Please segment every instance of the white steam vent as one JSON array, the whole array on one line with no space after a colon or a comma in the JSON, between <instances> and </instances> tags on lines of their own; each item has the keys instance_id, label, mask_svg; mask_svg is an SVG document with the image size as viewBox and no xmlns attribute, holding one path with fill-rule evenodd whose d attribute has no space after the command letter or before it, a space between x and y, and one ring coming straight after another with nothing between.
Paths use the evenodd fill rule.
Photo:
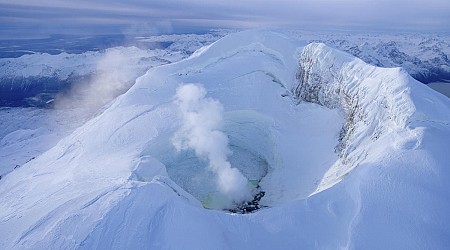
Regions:
<instances>
[{"instance_id":1,"label":"white steam vent","mask_svg":"<svg viewBox=\"0 0 450 250\"><path fill-rule=\"evenodd\" d=\"M228 158L231 152L227 135L219 130L223 122L223 108L220 102L211 98L206 97L206 91L200 84L187 84L179 87L176 92L175 101L182 117L182 125L172 138L172 142L178 151L192 149L199 158L206 160L208 167L215 175L218 190L232 203L238 204L252 199L252 195L248 186L248 180L238 169L232 167Z\"/></svg>"}]
</instances>

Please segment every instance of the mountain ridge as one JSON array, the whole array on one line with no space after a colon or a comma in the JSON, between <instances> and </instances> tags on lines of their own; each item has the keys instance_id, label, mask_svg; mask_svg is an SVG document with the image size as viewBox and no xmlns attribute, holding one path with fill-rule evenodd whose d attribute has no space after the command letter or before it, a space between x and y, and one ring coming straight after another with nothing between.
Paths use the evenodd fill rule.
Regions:
<instances>
[{"instance_id":1,"label":"mountain ridge","mask_svg":"<svg viewBox=\"0 0 450 250\"><path fill-rule=\"evenodd\" d=\"M450 242L443 236L450 233L448 211L450 207L447 165L450 127L445 116L450 108L449 100L423 86L397 69L376 68L343 53L319 44L307 45L281 34L265 31L248 31L227 36L188 59L150 69L124 94L118 97L103 113L89 121L62 140L53 148L9 174L0 181L0 244L3 248L146 248L183 248L210 249L221 245L237 249L256 248L389 248L445 248ZM177 87L186 83L201 83L206 90L207 96L220 102L224 106L225 122L239 125L221 128L230 138L234 138L234 150L249 151L254 155L263 155L268 165L268 172L259 183L266 194L260 201L269 207L250 214L240 215L201 208L198 197L204 183L200 182L189 192L182 192L184 184L178 177L170 174L170 168L202 172L202 164L191 164L189 153L173 164L165 159L178 156L169 141L182 123L173 100ZM342 129L351 120L353 107L350 100L350 110L344 107L346 100L337 98L333 87L339 85L350 93L362 88L356 97L370 115L355 121L356 133L348 136L349 144L342 147L352 154L368 151L368 157L338 173L332 164L340 160L339 152L335 152ZM388 110L398 115L389 122L378 139L372 142L370 136L375 134L364 121L384 123L389 112L375 110L370 98L386 86ZM308 99L306 93L315 93L313 86L320 82L322 88ZM416 106L412 102L396 103L410 98L423 104ZM245 145L264 137L260 144ZM238 162L243 153L233 155ZM305 86L305 90L296 91L298 86ZM322 78L309 77L319 73ZM256 165L240 168L260 168ZM386 82L372 81L372 77ZM334 62L335 69L328 67Z\"/></svg>"}]
</instances>

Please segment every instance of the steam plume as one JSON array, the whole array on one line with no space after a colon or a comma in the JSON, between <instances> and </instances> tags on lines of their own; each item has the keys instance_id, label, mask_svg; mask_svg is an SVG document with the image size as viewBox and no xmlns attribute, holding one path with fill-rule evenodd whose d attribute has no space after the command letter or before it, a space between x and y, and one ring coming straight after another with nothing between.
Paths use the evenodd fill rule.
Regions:
<instances>
[{"instance_id":1,"label":"steam plume","mask_svg":"<svg viewBox=\"0 0 450 250\"><path fill-rule=\"evenodd\" d=\"M82 109L84 113L90 113L94 112L107 103L119 95L125 92L132 84L135 78L140 75L141 71L138 67L132 67L128 65L136 65L135 58L126 56L120 49L113 48L105 51L104 55L100 57L96 64L95 73L92 77L84 81L73 84L72 88L68 93L58 96L55 101L55 106L57 109L78 108Z\"/></svg>"},{"instance_id":2,"label":"steam plume","mask_svg":"<svg viewBox=\"0 0 450 250\"><path fill-rule=\"evenodd\" d=\"M250 192L247 186L247 179L240 173L238 169L232 167L227 158L231 152L228 146L228 138L224 133L219 130L223 119L223 108L219 101L206 97L206 91L201 85L195 84L186 84L178 88L176 94L176 102L182 115L183 123L181 127L175 135L172 141L177 150L193 149L197 156L207 160L209 169L215 173L217 178L217 185L220 192L236 203L242 202L251 198Z\"/></svg>"}]
</instances>

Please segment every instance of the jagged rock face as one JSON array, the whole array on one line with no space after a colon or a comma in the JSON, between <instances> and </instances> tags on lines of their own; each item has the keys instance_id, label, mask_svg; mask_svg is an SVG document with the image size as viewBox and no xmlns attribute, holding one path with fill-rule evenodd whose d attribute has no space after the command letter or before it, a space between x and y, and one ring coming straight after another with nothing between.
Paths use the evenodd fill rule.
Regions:
<instances>
[{"instance_id":1,"label":"jagged rock face","mask_svg":"<svg viewBox=\"0 0 450 250\"><path fill-rule=\"evenodd\" d=\"M401 68L380 68L366 64L361 60L342 52L333 49L319 43L314 43L306 46L302 51L299 61L299 66L296 78L298 83L292 87L293 96L300 101L312 102L333 109L338 109L343 113L346 119L339 136L339 141L335 149L339 156L339 160L331 167L327 177L322 180L330 183L337 182L375 151L370 148L381 138L394 131L398 133L410 133L414 127L429 119L429 111L425 110L426 105L421 105L422 101L430 100L432 93L422 84L414 79ZM412 98L412 89L423 94L421 98ZM440 114L431 119L441 120L445 123L446 119L444 114ZM415 138L412 148L416 148L420 140ZM436 105L441 105L440 101L436 101ZM318 191L324 188L319 185ZM442 110L447 110L443 105Z\"/></svg>"},{"instance_id":2,"label":"jagged rock face","mask_svg":"<svg viewBox=\"0 0 450 250\"><path fill-rule=\"evenodd\" d=\"M356 94L351 89L345 88L344 81L349 81L345 77L343 73L339 68L342 65L336 65L331 61L329 67L326 71L321 70L319 59L316 54L319 48L324 48L324 44L311 44L304 49L301 55L299 69L296 77L298 84L293 90L294 96L300 100L315 103L333 109L337 108L342 110L346 116L346 122L340 133L339 144L335 147L343 161L348 154L349 141L354 133L356 124L364 119L364 112L359 105L360 101L360 97Z\"/></svg>"},{"instance_id":3,"label":"jagged rock face","mask_svg":"<svg viewBox=\"0 0 450 250\"><path fill-rule=\"evenodd\" d=\"M365 141L376 141L383 134L387 127L404 127L407 117L412 114L409 103L410 99L400 97L392 99L391 91L399 94L409 91L406 85L402 83L401 79L396 79L400 73L404 78L408 76L397 69L392 69L392 74L386 74L378 68L368 65L359 60L325 46L324 44L314 43L305 47L300 56L298 73L296 77L298 84L292 90L295 97L300 101L312 102L333 109L338 109L345 114L346 121L340 132L339 141L335 148L340 158L334 166L344 169L336 178L340 178L354 168L367 157L368 149L358 146ZM378 88L373 88L373 84L378 84ZM394 88L396 82L400 83Z\"/></svg>"}]
</instances>

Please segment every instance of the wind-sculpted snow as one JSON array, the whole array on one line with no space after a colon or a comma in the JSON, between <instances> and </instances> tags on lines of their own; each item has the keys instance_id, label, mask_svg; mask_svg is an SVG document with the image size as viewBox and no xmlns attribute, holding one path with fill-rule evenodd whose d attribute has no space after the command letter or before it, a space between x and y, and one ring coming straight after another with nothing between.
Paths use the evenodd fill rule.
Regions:
<instances>
[{"instance_id":1,"label":"wind-sculpted snow","mask_svg":"<svg viewBox=\"0 0 450 250\"><path fill-rule=\"evenodd\" d=\"M366 158L370 152L371 142L377 141L381 137L394 130L409 130L425 120L443 124L450 124L448 101L440 96L434 97L432 91L424 87L418 82L413 79L401 68L383 69L366 64L359 59L327 47L323 44L313 43L303 49L300 59L300 67L297 75L298 83L293 90L295 96L301 100L312 102L331 108L339 108L346 116L346 121L340 133L339 143L336 148L341 160L332 167L317 190L320 191L332 182L339 180ZM410 147L417 148L421 140L412 134ZM434 109L430 110L424 100L433 100ZM420 97L412 98L417 92L420 92Z\"/></svg>"},{"instance_id":2,"label":"wind-sculpted snow","mask_svg":"<svg viewBox=\"0 0 450 250\"><path fill-rule=\"evenodd\" d=\"M0 180L0 249L75 249L161 249L315 249L319 248L394 249L446 249L450 244L450 221L449 142L449 100L417 82L399 69L383 69L368 65L353 57L320 44L307 45L280 34L266 31L247 31L227 36L185 60L173 64L152 68L133 85L129 91L115 100L110 107L62 140L54 147ZM254 181L265 193L259 204L262 208L250 214L233 214L229 212L204 208L217 194L216 180L208 168L208 164L191 150L177 151L171 140L185 122L174 99L180 86L187 83L201 83L207 96L223 105L223 125L220 129L229 139L229 149L234 152L227 159L250 181Z\"/></svg>"}]
</instances>

